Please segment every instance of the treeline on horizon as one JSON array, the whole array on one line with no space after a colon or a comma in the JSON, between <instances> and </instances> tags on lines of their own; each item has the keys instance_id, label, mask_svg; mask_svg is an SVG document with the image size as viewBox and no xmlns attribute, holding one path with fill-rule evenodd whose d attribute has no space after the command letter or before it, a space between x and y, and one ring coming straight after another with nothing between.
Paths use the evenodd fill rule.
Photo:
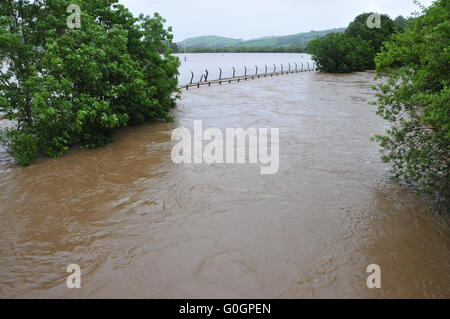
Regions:
<instances>
[{"instance_id":1,"label":"treeline on horizon","mask_svg":"<svg viewBox=\"0 0 450 319\"><path fill-rule=\"evenodd\" d=\"M203 47L194 47L179 49L177 45L172 43L172 50L176 53L302 53L306 52L306 47L275 47L271 46L257 47L233 47L235 46L221 48Z\"/></svg>"}]
</instances>

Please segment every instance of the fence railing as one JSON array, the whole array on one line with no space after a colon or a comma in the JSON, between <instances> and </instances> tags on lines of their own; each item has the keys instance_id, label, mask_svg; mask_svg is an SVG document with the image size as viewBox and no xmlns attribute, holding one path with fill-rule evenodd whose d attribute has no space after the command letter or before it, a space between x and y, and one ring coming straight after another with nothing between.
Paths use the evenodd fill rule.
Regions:
<instances>
[{"instance_id":1,"label":"fence railing","mask_svg":"<svg viewBox=\"0 0 450 319\"><path fill-rule=\"evenodd\" d=\"M288 63L286 72L284 65L280 63L281 71L277 71L277 66L275 63L273 66L273 71L270 71L268 65L265 65L264 73L259 73L259 67L255 64L255 73L249 75L247 66L244 66L244 75L236 75L236 68L232 67L233 72L231 77L226 78L222 78L223 73L222 68L219 68L219 78L212 80L209 79L209 73L208 69L205 69L205 72L200 75L199 81L195 82L195 74L191 70L191 78L189 83L180 85L179 88L188 90L191 87L198 87L206 85L210 86L213 84L217 84L237 82L251 80L258 78L269 77L304 72L310 72L316 70L316 63L312 62L299 63L301 64L295 63L292 65Z\"/></svg>"}]
</instances>

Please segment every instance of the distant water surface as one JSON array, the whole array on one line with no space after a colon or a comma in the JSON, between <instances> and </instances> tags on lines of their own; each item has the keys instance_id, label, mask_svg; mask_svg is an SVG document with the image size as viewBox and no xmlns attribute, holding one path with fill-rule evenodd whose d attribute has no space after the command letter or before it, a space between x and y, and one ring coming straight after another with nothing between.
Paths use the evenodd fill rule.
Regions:
<instances>
[{"instance_id":1,"label":"distant water surface","mask_svg":"<svg viewBox=\"0 0 450 319\"><path fill-rule=\"evenodd\" d=\"M199 53L197 54L176 54L180 59L181 63L179 80L180 84L185 84L190 82L192 76L191 72L194 72L194 82L199 81L202 74L205 74L206 68L209 73L209 79L217 79L220 73L219 68L222 68L222 78L233 76L233 66L236 71L236 76L240 75L244 75L245 71L244 65L247 67L247 74L256 74L256 65L258 68L258 73L261 74L265 72L265 66L266 64L269 72L274 72L274 64L279 72L283 63L284 70L288 70L290 62L292 70L295 68L295 62L300 69L302 64L306 68L308 63L312 64L311 56L307 54L291 53Z\"/></svg>"}]
</instances>

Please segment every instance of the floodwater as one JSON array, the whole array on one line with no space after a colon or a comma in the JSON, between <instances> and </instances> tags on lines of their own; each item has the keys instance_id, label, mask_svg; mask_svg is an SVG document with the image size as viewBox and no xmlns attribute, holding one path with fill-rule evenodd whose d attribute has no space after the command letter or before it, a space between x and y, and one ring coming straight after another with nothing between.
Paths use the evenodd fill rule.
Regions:
<instances>
[{"instance_id":1,"label":"floodwater","mask_svg":"<svg viewBox=\"0 0 450 319\"><path fill-rule=\"evenodd\" d=\"M306 69L309 63L311 67L313 62L309 54L293 53L279 53L275 54L269 53L241 53L237 54L229 53L218 53L212 54L210 53L200 54L175 54L179 57L181 64L179 69L180 73L179 80L180 84L185 84L189 83L192 77L192 71L194 75L193 82L200 81L202 75L206 74L205 70L208 70L208 79L213 80L219 78L221 68L222 70L222 78L233 77L233 67L235 67L235 76L241 76L245 74L245 66L247 69L247 74L264 74L267 65L267 72L281 71L282 65L284 71L289 70L289 63L292 71L297 63L298 70L302 68Z\"/></svg>"},{"instance_id":2,"label":"floodwater","mask_svg":"<svg viewBox=\"0 0 450 319\"><path fill-rule=\"evenodd\" d=\"M450 298L450 230L448 217L427 211L429 205L410 192L391 183L387 172L388 166L380 162L377 144L369 141L371 135L383 132L385 125L367 102L373 99L373 74L333 75L313 73L301 73L184 91L175 113L176 123L154 123L121 131L112 145L96 150L77 150L58 160L42 159L28 168L17 168L5 154L0 157L0 297L49 298L105 297L148 298ZM253 127L280 128L280 172L275 175L261 175L258 165L205 164L177 165L171 162L171 130L180 126L191 128L197 119L202 119L204 127L230 128ZM371 264L379 264L382 271L382 288L371 290L366 287L366 267ZM70 290L66 286L68 264L78 264L82 270L81 289Z\"/></svg>"}]
</instances>

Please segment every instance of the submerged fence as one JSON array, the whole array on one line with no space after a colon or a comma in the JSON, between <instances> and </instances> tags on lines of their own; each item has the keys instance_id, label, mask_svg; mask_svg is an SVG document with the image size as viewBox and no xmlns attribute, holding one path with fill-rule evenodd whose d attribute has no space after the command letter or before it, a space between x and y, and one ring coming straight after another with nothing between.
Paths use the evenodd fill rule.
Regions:
<instances>
[{"instance_id":1,"label":"submerged fence","mask_svg":"<svg viewBox=\"0 0 450 319\"><path fill-rule=\"evenodd\" d=\"M189 83L185 84L179 86L179 89L185 89L187 90L191 87L195 87L199 88L201 86L216 84L228 83L252 80L257 78L268 77L304 72L310 72L316 70L316 63L312 62L308 62L304 63L300 63L300 65L294 62L294 65L288 64L287 70L283 64L280 65L280 69L277 69L277 65L273 64L273 71L268 72L270 71L266 64L264 71L260 73L259 67L255 64L255 73L249 75L247 66L244 66L244 75L236 75L236 68L232 66L233 72L233 76L226 78L222 78L223 73L221 68L219 68L219 78L212 80L209 79L209 71L205 68L205 72L201 74L198 81L194 81L195 77L195 73L191 71L191 78Z\"/></svg>"}]
</instances>

